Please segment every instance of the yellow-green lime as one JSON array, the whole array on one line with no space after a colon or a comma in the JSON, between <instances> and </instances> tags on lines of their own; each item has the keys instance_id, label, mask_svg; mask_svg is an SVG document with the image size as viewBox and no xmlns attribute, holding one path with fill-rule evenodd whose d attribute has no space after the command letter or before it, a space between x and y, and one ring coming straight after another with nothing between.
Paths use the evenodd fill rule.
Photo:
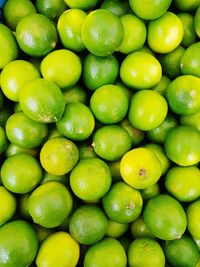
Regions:
<instances>
[{"instance_id":1,"label":"yellow-green lime","mask_svg":"<svg viewBox=\"0 0 200 267\"><path fill-rule=\"evenodd\" d=\"M200 7L198 7L195 14L194 19L194 25L196 33L198 36L199 38L200 36Z\"/></svg>"},{"instance_id":2,"label":"yellow-green lime","mask_svg":"<svg viewBox=\"0 0 200 267\"><path fill-rule=\"evenodd\" d=\"M198 8L199 4L199 0L176 0L174 1L178 9L180 9L182 11L192 11Z\"/></svg>"},{"instance_id":3,"label":"yellow-green lime","mask_svg":"<svg viewBox=\"0 0 200 267\"><path fill-rule=\"evenodd\" d=\"M62 0L36 0L36 2L35 4L38 11L38 13L39 13L49 18L49 19L57 21L57 20L60 16L67 8L67 7L64 1Z\"/></svg>"},{"instance_id":4,"label":"yellow-green lime","mask_svg":"<svg viewBox=\"0 0 200 267\"><path fill-rule=\"evenodd\" d=\"M71 9L74 8L86 10L93 9L96 5L98 1L99 0L64 0L64 1Z\"/></svg>"},{"instance_id":5,"label":"yellow-green lime","mask_svg":"<svg viewBox=\"0 0 200 267\"><path fill-rule=\"evenodd\" d=\"M111 220L108 220L108 224L106 232L106 236L113 238L116 238L117 239L122 236L126 233L129 227L129 224L127 223L118 223Z\"/></svg>"},{"instance_id":6,"label":"yellow-green lime","mask_svg":"<svg viewBox=\"0 0 200 267\"><path fill-rule=\"evenodd\" d=\"M198 112L187 115L184 115L180 116L180 123L183 125L193 126L195 128L200 131L200 111L198 111Z\"/></svg>"},{"instance_id":7,"label":"yellow-green lime","mask_svg":"<svg viewBox=\"0 0 200 267\"><path fill-rule=\"evenodd\" d=\"M158 195L159 195L160 191L160 188L158 183L156 183L144 189L141 189L140 192L144 201L147 200L148 200Z\"/></svg>"},{"instance_id":8,"label":"yellow-green lime","mask_svg":"<svg viewBox=\"0 0 200 267\"><path fill-rule=\"evenodd\" d=\"M198 198L197 200L188 205L186 210L187 218L187 228L190 233L194 239L200 239L200 201Z\"/></svg>"},{"instance_id":9,"label":"yellow-green lime","mask_svg":"<svg viewBox=\"0 0 200 267\"><path fill-rule=\"evenodd\" d=\"M183 39L182 40L181 45L184 47L188 47L194 43L195 43L197 39L197 35L195 31L194 24L194 18L192 14L188 13L179 13L178 15L183 25L184 31Z\"/></svg>"},{"instance_id":10,"label":"yellow-green lime","mask_svg":"<svg viewBox=\"0 0 200 267\"><path fill-rule=\"evenodd\" d=\"M102 9L106 9L110 11L116 15L120 17L130 12L130 8L128 2L121 0L116 1L114 0L104 0L100 7Z\"/></svg>"},{"instance_id":11,"label":"yellow-green lime","mask_svg":"<svg viewBox=\"0 0 200 267\"><path fill-rule=\"evenodd\" d=\"M141 215L140 217L133 221L130 225L130 232L134 239L135 238L144 237L154 238L156 237L152 234L144 221L143 217Z\"/></svg>"},{"instance_id":12,"label":"yellow-green lime","mask_svg":"<svg viewBox=\"0 0 200 267\"><path fill-rule=\"evenodd\" d=\"M76 85L74 86L70 88L69 88L63 92L64 97L65 101L66 104L74 102L80 102L84 104L86 104L88 99L87 98L87 90L83 87L79 85Z\"/></svg>"},{"instance_id":13,"label":"yellow-green lime","mask_svg":"<svg viewBox=\"0 0 200 267\"><path fill-rule=\"evenodd\" d=\"M162 75L161 79L158 84L157 84L151 88L151 89L156 91L163 96L165 96L166 91L168 86L170 82L170 80L166 75Z\"/></svg>"},{"instance_id":14,"label":"yellow-green lime","mask_svg":"<svg viewBox=\"0 0 200 267\"><path fill-rule=\"evenodd\" d=\"M4 187L5 186L0 186L0 200L1 198L0 207L0 226L1 226L7 222L12 218L15 213L17 206L17 202L15 196Z\"/></svg>"},{"instance_id":15,"label":"yellow-green lime","mask_svg":"<svg viewBox=\"0 0 200 267\"><path fill-rule=\"evenodd\" d=\"M0 126L0 153L2 153L7 149L8 145L8 140L5 129L4 128Z\"/></svg>"}]
</instances>

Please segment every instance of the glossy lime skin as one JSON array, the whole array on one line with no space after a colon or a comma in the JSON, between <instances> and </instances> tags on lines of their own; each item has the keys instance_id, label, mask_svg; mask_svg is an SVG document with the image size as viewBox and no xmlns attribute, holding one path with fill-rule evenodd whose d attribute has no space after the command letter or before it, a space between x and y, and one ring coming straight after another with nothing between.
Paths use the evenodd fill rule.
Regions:
<instances>
[{"instance_id":1,"label":"glossy lime skin","mask_svg":"<svg viewBox=\"0 0 200 267\"><path fill-rule=\"evenodd\" d=\"M10 29L6 26L1 23L0 24L0 40L1 38L0 47L0 69L4 69L2 68L9 62L15 60L18 56L18 48L16 40L14 35ZM6 54L5 52L6 50Z\"/></svg>"},{"instance_id":2,"label":"glossy lime skin","mask_svg":"<svg viewBox=\"0 0 200 267\"><path fill-rule=\"evenodd\" d=\"M166 75L162 75L160 82L151 88L151 89L156 91L163 96L165 96L166 91L168 86L170 82L170 80Z\"/></svg>"},{"instance_id":3,"label":"glossy lime skin","mask_svg":"<svg viewBox=\"0 0 200 267\"><path fill-rule=\"evenodd\" d=\"M147 53L137 51L128 55L123 61L120 68L120 77L123 83L129 87L135 89L148 89L155 85L160 81L162 73L162 69L160 64L158 60L153 56Z\"/></svg>"},{"instance_id":4,"label":"glossy lime skin","mask_svg":"<svg viewBox=\"0 0 200 267\"><path fill-rule=\"evenodd\" d=\"M107 84L113 84L116 80L118 75L119 69L119 64L115 56L111 55L106 57L102 57L96 56L90 53L85 57L85 59L83 65L83 74L82 72L83 77L83 81L87 88L92 89L90 90L95 90L100 87Z\"/></svg>"},{"instance_id":5,"label":"glossy lime skin","mask_svg":"<svg viewBox=\"0 0 200 267\"><path fill-rule=\"evenodd\" d=\"M148 43L151 49L156 52L159 53L168 53L172 51L177 47L178 47L182 40L184 31L183 28L181 21L178 16L173 13L168 11L163 15L157 19L150 22L148 26Z\"/></svg>"},{"instance_id":6,"label":"glossy lime skin","mask_svg":"<svg viewBox=\"0 0 200 267\"><path fill-rule=\"evenodd\" d=\"M199 38L200 36L200 7L199 7L196 12L195 14L194 21L194 25L196 33L198 36Z\"/></svg>"},{"instance_id":7,"label":"glossy lime skin","mask_svg":"<svg viewBox=\"0 0 200 267\"><path fill-rule=\"evenodd\" d=\"M187 208L186 212L187 216L187 221L188 223L187 228L190 233L194 239L200 239L200 219L199 221L200 213L200 200L198 199L190 204Z\"/></svg>"},{"instance_id":8,"label":"glossy lime skin","mask_svg":"<svg viewBox=\"0 0 200 267\"><path fill-rule=\"evenodd\" d=\"M200 111L198 111L198 112L187 115L184 115L180 116L180 123L183 125L187 125L192 126L198 130L200 131Z\"/></svg>"},{"instance_id":9,"label":"glossy lime skin","mask_svg":"<svg viewBox=\"0 0 200 267\"><path fill-rule=\"evenodd\" d=\"M97 9L99 10L92 11L86 18L83 23L81 32L82 40L87 49L92 53L98 56L107 56L111 54L118 49L123 39L124 32L122 23L120 19L116 15L109 11L104 9ZM98 23L101 21L101 24Z\"/></svg>"},{"instance_id":10,"label":"glossy lime skin","mask_svg":"<svg viewBox=\"0 0 200 267\"><path fill-rule=\"evenodd\" d=\"M179 10L180 9L182 11L191 11L197 9L199 5L199 0L189 0L191 1L185 0L175 0L175 3Z\"/></svg>"},{"instance_id":11,"label":"glossy lime skin","mask_svg":"<svg viewBox=\"0 0 200 267\"><path fill-rule=\"evenodd\" d=\"M67 7L63 0L36 0L36 2L35 4L37 8L38 12L39 13L47 17L52 20L55 20L55 22L66 9Z\"/></svg>"},{"instance_id":12,"label":"glossy lime skin","mask_svg":"<svg viewBox=\"0 0 200 267\"><path fill-rule=\"evenodd\" d=\"M100 7L102 9L106 9L110 11L116 15L120 17L121 16L125 15L126 14L130 11L130 8L128 2L122 1L124 0L119 1L111 0L104 0Z\"/></svg>"},{"instance_id":13,"label":"glossy lime skin","mask_svg":"<svg viewBox=\"0 0 200 267\"><path fill-rule=\"evenodd\" d=\"M71 8L76 8L85 10L92 9L95 7L98 1L98 0L74 0L76 1L72 0L64 0L67 5Z\"/></svg>"},{"instance_id":14,"label":"glossy lime skin","mask_svg":"<svg viewBox=\"0 0 200 267\"><path fill-rule=\"evenodd\" d=\"M76 85L64 91L63 93L65 101L66 104L75 102L75 103L79 102L85 104L87 103L87 92L84 87L83 87L79 85Z\"/></svg>"},{"instance_id":15,"label":"glossy lime skin","mask_svg":"<svg viewBox=\"0 0 200 267\"><path fill-rule=\"evenodd\" d=\"M187 48L182 57L180 63L182 75L192 75L196 76L200 78L200 42L196 42Z\"/></svg>"},{"instance_id":16,"label":"glossy lime skin","mask_svg":"<svg viewBox=\"0 0 200 267\"><path fill-rule=\"evenodd\" d=\"M10 192L3 186L0 186L0 195L1 199L0 208L0 226L1 226L6 223L12 218L16 211L17 206L17 202L15 196Z\"/></svg>"},{"instance_id":17,"label":"glossy lime skin","mask_svg":"<svg viewBox=\"0 0 200 267\"><path fill-rule=\"evenodd\" d=\"M37 147L41 144L42 144L46 137L47 137L48 131L47 126L46 124L42 124L32 120L22 112L17 112L10 116L6 124L6 133L9 140L12 143L23 148L33 148Z\"/></svg>"},{"instance_id":18,"label":"glossy lime skin","mask_svg":"<svg viewBox=\"0 0 200 267\"><path fill-rule=\"evenodd\" d=\"M133 127L137 128L141 130L148 131L153 129L157 127L165 120L168 110L168 106L166 101L165 98L155 91L147 90L141 90L134 94L132 98L131 99L130 106L128 114L128 118Z\"/></svg>"},{"instance_id":19,"label":"glossy lime skin","mask_svg":"<svg viewBox=\"0 0 200 267\"><path fill-rule=\"evenodd\" d=\"M59 36L64 47L71 50L76 52L80 52L84 50L85 46L82 41L81 34L81 28L84 21L87 16L87 13L82 10L78 9L70 9L66 11L59 17L59 19L57 24L57 28L59 35Z\"/></svg>"},{"instance_id":20,"label":"glossy lime skin","mask_svg":"<svg viewBox=\"0 0 200 267\"><path fill-rule=\"evenodd\" d=\"M178 16L183 24L184 32L183 38L181 42L181 45L186 48L190 46L191 44L195 43L197 39L197 35L195 31L194 24L194 17L189 13L179 13Z\"/></svg>"}]
</instances>

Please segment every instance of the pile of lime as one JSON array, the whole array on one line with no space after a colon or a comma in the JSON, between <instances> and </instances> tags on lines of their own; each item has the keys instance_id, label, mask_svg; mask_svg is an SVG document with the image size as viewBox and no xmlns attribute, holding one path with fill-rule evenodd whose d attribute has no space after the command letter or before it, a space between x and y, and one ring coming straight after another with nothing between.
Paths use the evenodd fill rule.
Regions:
<instances>
[{"instance_id":1,"label":"pile of lime","mask_svg":"<svg viewBox=\"0 0 200 267\"><path fill-rule=\"evenodd\" d=\"M17 0L0 1L2 17L0 28L0 267L73 267L77 266L92 267L196 267L200 265L200 96L200 0Z\"/></svg>"}]
</instances>

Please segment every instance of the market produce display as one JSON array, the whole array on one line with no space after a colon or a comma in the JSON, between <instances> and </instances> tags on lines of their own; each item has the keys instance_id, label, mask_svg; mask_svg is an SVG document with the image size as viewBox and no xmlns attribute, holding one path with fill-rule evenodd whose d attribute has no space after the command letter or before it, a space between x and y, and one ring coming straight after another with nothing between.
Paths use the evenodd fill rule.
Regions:
<instances>
[{"instance_id":1,"label":"market produce display","mask_svg":"<svg viewBox=\"0 0 200 267\"><path fill-rule=\"evenodd\" d=\"M200 0L11 0L0 1L0 267L127 267L200 267L200 55Z\"/></svg>"}]
</instances>

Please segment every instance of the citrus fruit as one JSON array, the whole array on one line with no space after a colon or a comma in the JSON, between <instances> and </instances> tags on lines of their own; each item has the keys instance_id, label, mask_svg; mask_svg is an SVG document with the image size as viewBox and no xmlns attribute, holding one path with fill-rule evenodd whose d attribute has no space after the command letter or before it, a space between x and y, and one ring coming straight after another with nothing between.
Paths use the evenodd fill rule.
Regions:
<instances>
[{"instance_id":1,"label":"citrus fruit","mask_svg":"<svg viewBox=\"0 0 200 267\"><path fill-rule=\"evenodd\" d=\"M120 237L126 233L128 229L129 225L128 223L118 223L111 220L108 220L108 224L106 232L106 236L113 238L117 238L116 239Z\"/></svg>"},{"instance_id":2,"label":"citrus fruit","mask_svg":"<svg viewBox=\"0 0 200 267\"><path fill-rule=\"evenodd\" d=\"M103 9L98 9L91 12L86 18L83 22L81 33L82 40L85 46L89 51L95 55L100 56L107 56L111 54L117 50L122 42L124 33L123 26L119 17L111 12L107 10ZM99 20L101 22L99 25Z\"/></svg>"},{"instance_id":3,"label":"citrus fruit","mask_svg":"<svg viewBox=\"0 0 200 267\"><path fill-rule=\"evenodd\" d=\"M93 205L84 205L75 210L70 219L69 226L69 231L71 235L78 243L88 245L94 244L103 238L106 232L106 231L108 225L108 221L105 215L101 209L97 206Z\"/></svg>"},{"instance_id":4,"label":"citrus fruit","mask_svg":"<svg viewBox=\"0 0 200 267\"><path fill-rule=\"evenodd\" d=\"M71 171L76 164L78 160L79 156L78 148L77 147L74 143L67 139L63 137L56 137L46 141L42 147L41 151L40 152L40 160L41 164L46 171L52 174L57 175L63 175Z\"/></svg>"},{"instance_id":5,"label":"citrus fruit","mask_svg":"<svg viewBox=\"0 0 200 267\"><path fill-rule=\"evenodd\" d=\"M84 50L85 46L82 41L81 32L82 25L86 17L87 17L87 13L80 9L68 9L60 16L58 20L57 27L58 33L62 43L65 48L76 52L80 52Z\"/></svg>"},{"instance_id":6,"label":"citrus fruit","mask_svg":"<svg viewBox=\"0 0 200 267\"><path fill-rule=\"evenodd\" d=\"M7 267L13 267L18 266L23 267L30 266L34 259L37 253L38 246L38 242L36 234L33 228L29 223L22 220L16 220L18 221L13 221L6 224L0 228L0 265Z\"/></svg>"},{"instance_id":7,"label":"citrus fruit","mask_svg":"<svg viewBox=\"0 0 200 267\"><path fill-rule=\"evenodd\" d=\"M81 160L73 169L70 174L70 185L72 190L76 196L83 200L88 201L93 201L100 198L105 195L108 191L111 185L111 175L110 170L107 164L102 160L98 158L91 158L89 159Z\"/></svg>"},{"instance_id":8,"label":"citrus fruit","mask_svg":"<svg viewBox=\"0 0 200 267\"><path fill-rule=\"evenodd\" d=\"M86 10L91 9L95 7L98 1L99 0L64 0L67 5L71 8L74 8Z\"/></svg>"},{"instance_id":9,"label":"citrus fruit","mask_svg":"<svg viewBox=\"0 0 200 267\"><path fill-rule=\"evenodd\" d=\"M67 188L63 184L56 182L52 181L39 186L34 190L30 196L28 203L28 210L34 222L44 227L48 228L52 228L56 227L62 223L72 210L72 206L73 200L71 195Z\"/></svg>"},{"instance_id":10,"label":"citrus fruit","mask_svg":"<svg viewBox=\"0 0 200 267\"><path fill-rule=\"evenodd\" d=\"M197 263L199 259L199 251L197 246L195 242L191 237L184 235L179 239L175 240L167 241L166 242L164 246L164 251L166 258L168 262L172 266L180 267L187 266L196 266Z\"/></svg>"},{"instance_id":11,"label":"citrus fruit","mask_svg":"<svg viewBox=\"0 0 200 267\"><path fill-rule=\"evenodd\" d=\"M155 85L159 82L161 78L162 72L161 66L158 60L153 56L151 54L138 51L136 51L126 56L121 65L120 70L120 76L123 83L129 87L135 89L146 89L150 88Z\"/></svg>"},{"instance_id":12,"label":"citrus fruit","mask_svg":"<svg viewBox=\"0 0 200 267\"><path fill-rule=\"evenodd\" d=\"M182 11L191 11L197 9L200 3L199 0L176 0L174 1L178 9L180 9Z\"/></svg>"},{"instance_id":13,"label":"citrus fruit","mask_svg":"<svg viewBox=\"0 0 200 267\"><path fill-rule=\"evenodd\" d=\"M47 17L40 14L29 14L20 20L17 26L16 31L16 37L20 48L27 54L31 56L44 56L54 49L56 45L58 37L57 34L56 28L51 20L47 18Z\"/></svg>"},{"instance_id":14,"label":"citrus fruit","mask_svg":"<svg viewBox=\"0 0 200 267\"><path fill-rule=\"evenodd\" d=\"M41 184L43 184L47 182L53 181L58 182L63 184L67 184L68 182L68 176L66 175L54 175L47 172L44 172L43 175L41 182Z\"/></svg>"},{"instance_id":15,"label":"citrus fruit","mask_svg":"<svg viewBox=\"0 0 200 267\"><path fill-rule=\"evenodd\" d=\"M179 13L178 16L183 24L184 32L183 38L181 44L184 47L188 47L197 41L197 37L194 26L194 20L193 16L189 13Z\"/></svg>"},{"instance_id":16,"label":"citrus fruit","mask_svg":"<svg viewBox=\"0 0 200 267\"><path fill-rule=\"evenodd\" d=\"M164 240L171 240L178 239L182 236L186 229L187 223L186 215L184 209L178 201L172 197L164 194L160 194L149 200L146 205L144 211L144 221L147 225L151 232L157 237ZM170 216L168 215L170 211Z\"/></svg>"},{"instance_id":17,"label":"citrus fruit","mask_svg":"<svg viewBox=\"0 0 200 267\"><path fill-rule=\"evenodd\" d=\"M26 220L30 220L31 218L31 217L28 211L28 203L30 195L30 193L26 193L28 194L21 194L18 199L18 203L16 204L18 204L17 209L18 207L18 212L21 218L25 219Z\"/></svg>"},{"instance_id":18,"label":"citrus fruit","mask_svg":"<svg viewBox=\"0 0 200 267\"><path fill-rule=\"evenodd\" d=\"M15 213L17 205L16 197L5 188L6 187L0 186L0 196L1 200L0 205L0 226L1 226L7 222L12 218Z\"/></svg>"},{"instance_id":19,"label":"citrus fruit","mask_svg":"<svg viewBox=\"0 0 200 267\"><path fill-rule=\"evenodd\" d=\"M65 101L66 104L76 102L80 102L84 104L88 103L87 102L87 91L83 87L79 85L76 85L74 86L70 88L69 88L63 92L64 97Z\"/></svg>"},{"instance_id":20,"label":"citrus fruit","mask_svg":"<svg viewBox=\"0 0 200 267\"><path fill-rule=\"evenodd\" d=\"M200 135L198 131L194 128L190 126L181 125L183 126L178 126L171 130L168 134L164 145L166 154L170 160L181 166L188 166L193 165L199 162L200 160Z\"/></svg>"},{"instance_id":21,"label":"citrus fruit","mask_svg":"<svg viewBox=\"0 0 200 267\"><path fill-rule=\"evenodd\" d=\"M183 26L181 21L177 15L173 13L168 11L160 17L156 19L149 22L148 27L148 36L147 34L148 43L149 47L155 52L160 53L168 53L172 51L177 47L178 47L182 40L184 32Z\"/></svg>"},{"instance_id":22,"label":"citrus fruit","mask_svg":"<svg viewBox=\"0 0 200 267\"><path fill-rule=\"evenodd\" d=\"M194 113L200 110L200 78L197 77L192 75L182 75L184 76L180 76L171 82L168 87L166 93L166 97L168 101L168 103L173 112L174 112L181 115L185 115Z\"/></svg>"},{"instance_id":23,"label":"citrus fruit","mask_svg":"<svg viewBox=\"0 0 200 267\"><path fill-rule=\"evenodd\" d=\"M19 101L19 96L20 92L28 82L32 81L32 80L40 78L40 74L34 65L24 60L15 60L13 61L8 63L4 68L1 74L1 87L4 94L7 98L13 101Z\"/></svg>"},{"instance_id":24,"label":"citrus fruit","mask_svg":"<svg viewBox=\"0 0 200 267\"><path fill-rule=\"evenodd\" d=\"M143 19L148 20L153 20L165 14L169 7L172 1L173 0L151 0L141 1L133 0L129 0L129 4L131 8L135 14Z\"/></svg>"},{"instance_id":25,"label":"citrus fruit","mask_svg":"<svg viewBox=\"0 0 200 267\"><path fill-rule=\"evenodd\" d=\"M0 37L1 41L0 46L0 69L3 69L5 65L11 61L15 60L18 56L18 48L16 40L14 35L10 29L6 26L1 23L0 24ZM6 54L5 52L6 50Z\"/></svg>"},{"instance_id":26,"label":"citrus fruit","mask_svg":"<svg viewBox=\"0 0 200 267\"><path fill-rule=\"evenodd\" d=\"M90 99L90 107L96 119L105 124L113 124L121 121L126 115L128 110L129 102L128 98L124 91L121 87L117 85L108 84L102 86L96 90L95 91L92 95Z\"/></svg>"},{"instance_id":27,"label":"citrus fruit","mask_svg":"<svg viewBox=\"0 0 200 267\"><path fill-rule=\"evenodd\" d=\"M155 267L164 267L165 265L165 256L163 251L159 243L151 238L144 237L142 238L136 238L130 245L128 251L128 262L130 267L140 267L144 266Z\"/></svg>"},{"instance_id":28,"label":"citrus fruit","mask_svg":"<svg viewBox=\"0 0 200 267\"><path fill-rule=\"evenodd\" d=\"M42 243L39 249L36 259L36 263L38 267L42 267L46 266L51 267L57 266L59 267L64 266L75 267L77 264L79 259L80 253L80 248L78 243L71 237L69 233L61 231L52 234L47 237Z\"/></svg>"},{"instance_id":29,"label":"citrus fruit","mask_svg":"<svg viewBox=\"0 0 200 267\"><path fill-rule=\"evenodd\" d=\"M163 96L165 96L166 91L168 86L170 82L170 80L167 76L163 75L162 75L161 79L158 84L157 84L151 88L151 89L156 91Z\"/></svg>"},{"instance_id":30,"label":"citrus fruit","mask_svg":"<svg viewBox=\"0 0 200 267\"><path fill-rule=\"evenodd\" d=\"M152 234L147 226L144 221L143 217L142 216L133 221L130 225L130 232L131 234L134 238L145 237L155 238L153 234Z\"/></svg>"},{"instance_id":31,"label":"citrus fruit","mask_svg":"<svg viewBox=\"0 0 200 267\"><path fill-rule=\"evenodd\" d=\"M165 180L165 186L169 193L175 197L178 201L182 201L189 202L194 200L200 197L200 171L196 166L192 166L184 167L175 166L168 171Z\"/></svg>"},{"instance_id":32,"label":"citrus fruit","mask_svg":"<svg viewBox=\"0 0 200 267\"><path fill-rule=\"evenodd\" d=\"M162 166L160 161L154 152L147 148L141 147L137 148L135 148L125 153L122 158L120 164L120 172L122 177L127 184L136 189L143 189L148 187L152 185L157 182L161 175L162 171Z\"/></svg>"},{"instance_id":33,"label":"citrus fruit","mask_svg":"<svg viewBox=\"0 0 200 267\"><path fill-rule=\"evenodd\" d=\"M25 153L30 155L34 157L35 157L39 154L38 153L37 149L26 149L18 146L12 143L9 143L5 151L6 158L7 157L9 157L13 155L21 153Z\"/></svg>"},{"instance_id":34,"label":"citrus fruit","mask_svg":"<svg viewBox=\"0 0 200 267\"><path fill-rule=\"evenodd\" d=\"M94 133L92 145L96 154L105 160L111 161L115 161L120 159L131 147L131 139L127 132L121 127L118 125L108 125L100 128Z\"/></svg>"},{"instance_id":35,"label":"citrus fruit","mask_svg":"<svg viewBox=\"0 0 200 267\"><path fill-rule=\"evenodd\" d=\"M52 232L53 234L53 230L48 228L44 228L44 227L38 225L34 225L34 228L36 232L39 243L40 243L46 239Z\"/></svg>"},{"instance_id":36,"label":"citrus fruit","mask_svg":"<svg viewBox=\"0 0 200 267\"><path fill-rule=\"evenodd\" d=\"M121 16L125 15L126 14L130 11L130 8L128 2L126 2L122 0L114 1L116 0L104 0L100 7L101 9L105 9L110 11L116 15L120 17Z\"/></svg>"},{"instance_id":37,"label":"citrus fruit","mask_svg":"<svg viewBox=\"0 0 200 267\"><path fill-rule=\"evenodd\" d=\"M134 15L130 14L125 14L120 18L124 28L124 36L121 44L118 50L119 50L119 52L126 54L128 54L134 51L140 50L143 46L145 42L146 38L146 27L144 23L141 19Z\"/></svg>"},{"instance_id":38,"label":"citrus fruit","mask_svg":"<svg viewBox=\"0 0 200 267\"><path fill-rule=\"evenodd\" d=\"M118 182L114 184L113 184L107 194L102 198L103 207L108 218L115 222L122 223L129 223L135 220L140 214L142 210L143 202L140 192L123 182Z\"/></svg>"},{"instance_id":39,"label":"citrus fruit","mask_svg":"<svg viewBox=\"0 0 200 267\"><path fill-rule=\"evenodd\" d=\"M70 139L71 140L78 141L82 141L88 138L92 133L94 129L95 123L94 117L92 113L89 108L85 105L81 103L68 103L70 104L66 104L64 113L62 117L56 124L56 126L59 132L64 136Z\"/></svg>"},{"instance_id":40,"label":"citrus fruit","mask_svg":"<svg viewBox=\"0 0 200 267\"><path fill-rule=\"evenodd\" d=\"M123 247L122 246L116 239L110 238L104 238L104 239L93 245L88 249L84 258L84 267L96 266L97 267L103 267L107 266L112 267L125 267L127 263L127 259L126 254Z\"/></svg>"},{"instance_id":41,"label":"citrus fruit","mask_svg":"<svg viewBox=\"0 0 200 267\"><path fill-rule=\"evenodd\" d=\"M63 114L65 108L65 104L64 97L59 87L54 83L50 81L40 78L42 79L36 79L26 84L26 85L23 89L20 94L19 101L20 99L20 105L24 113L33 120L42 123L51 123L60 120Z\"/></svg>"},{"instance_id":42,"label":"citrus fruit","mask_svg":"<svg viewBox=\"0 0 200 267\"><path fill-rule=\"evenodd\" d=\"M147 200L151 199L152 198L160 193L160 188L158 183L156 183L144 189L140 190L140 192L144 201Z\"/></svg>"},{"instance_id":43,"label":"citrus fruit","mask_svg":"<svg viewBox=\"0 0 200 267\"><path fill-rule=\"evenodd\" d=\"M199 199L193 202L188 206L186 210L187 218L187 228L191 235L196 239L200 239L200 217L199 219L200 211L200 201Z\"/></svg>"},{"instance_id":44,"label":"citrus fruit","mask_svg":"<svg viewBox=\"0 0 200 267\"><path fill-rule=\"evenodd\" d=\"M180 62L181 70L182 74L187 75L192 75L196 76L200 78L200 42L196 42L188 47L184 53L182 57Z\"/></svg>"},{"instance_id":45,"label":"citrus fruit","mask_svg":"<svg viewBox=\"0 0 200 267\"><path fill-rule=\"evenodd\" d=\"M128 114L128 118L133 127L134 127L141 130L148 131L153 129L157 127L165 120L168 110L168 106L166 101L164 97L159 94L158 92L151 90L140 90L133 95L130 102L130 106Z\"/></svg>"},{"instance_id":46,"label":"citrus fruit","mask_svg":"<svg viewBox=\"0 0 200 267\"><path fill-rule=\"evenodd\" d=\"M197 112L192 114L186 115L184 115L180 116L180 123L184 125L192 126L198 130L200 131L200 111Z\"/></svg>"},{"instance_id":47,"label":"citrus fruit","mask_svg":"<svg viewBox=\"0 0 200 267\"><path fill-rule=\"evenodd\" d=\"M11 115L7 121L6 126L6 132L7 136L10 141L10 142L23 148L33 148L37 147L41 144L42 144L45 139L47 136L48 132L47 125L34 121L28 117L22 112L21 111Z\"/></svg>"},{"instance_id":48,"label":"citrus fruit","mask_svg":"<svg viewBox=\"0 0 200 267\"><path fill-rule=\"evenodd\" d=\"M93 158L97 157L96 152L95 154L94 149L91 142L82 142L81 145L80 143L78 147L79 151L79 159L82 160L86 159Z\"/></svg>"},{"instance_id":49,"label":"citrus fruit","mask_svg":"<svg viewBox=\"0 0 200 267\"><path fill-rule=\"evenodd\" d=\"M4 152L6 150L8 146L8 141L6 133L4 128L0 126L0 153Z\"/></svg>"},{"instance_id":50,"label":"citrus fruit","mask_svg":"<svg viewBox=\"0 0 200 267\"><path fill-rule=\"evenodd\" d=\"M40 181L42 177L42 169L38 162L35 158L30 155L24 153L20 153L10 157L5 160L1 168L1 178L4 186L10 191L14 193L24 194L29 192L33 190L38 184Z\"/></svg>"},{"instance_id":51,"label":"citrus fruit","mask_svg":"<svg viewBox=\"0 0 200 267\"><path fill-rule=\"evenodd\" d=\"M87 88L92 89L90 90L95 90L100 87L107 84L112 84L115 82L118 75L119 69L119 65L117 60L115 56L114 55L110 55L105 57L100 57L94 55L90 53L85 57L83 65L83 81Z\"/></svg>"},{"instance_id":52,"label":"citrus fruit","mask_svg":"<svg viewBox=\"0 0 200 267\"><path fill-rule=\"evenodd\" d=\"M43 76L45 79L55 83L61 88L63 89L65 88L74 86L78 81L80 77L82 68L81 63L79 58L76 54L69 50L64 49L60 49L50 53L42 60L41 65L41 72Z\"/></svg>"},{"instance_id":53,"label":"citrus fruit","mask_svg":"<svg viewBox=\"0 0 200 267\"><path fill-rule=\"evenodd\" d=\"M6 25L12 30L15 31L17 25L20 20L24 17L30 14L35 13L36 13L36 9L34 5L31 1L27 0L17 0L19 1L11 0L7 0L5 4L3 9L3 13Z\"/></svg>"},{"instance_id":54,"label":"citrus fruit","mask_svg":"<svg viewBox=\"0 0 200 267\"><path fill-rule=\"evenodd\" d=\"M52 20L57 20L60 16L66 9L67 8L65 2L62 0L36 0L36 2L35 4L38 11L38 13L39 13L47 17Z\"/></svg>"},{"instance_id":55,"label":"citrus fruit","mask_svg":"<svg viewBox=\"0 0 200 267\"><path fill-rule=\"evenodd\" d=\"M194 18L194 23L195 31L199 38L200 36L200 6L196 11Z\"/></svg>"}]
</instances>

